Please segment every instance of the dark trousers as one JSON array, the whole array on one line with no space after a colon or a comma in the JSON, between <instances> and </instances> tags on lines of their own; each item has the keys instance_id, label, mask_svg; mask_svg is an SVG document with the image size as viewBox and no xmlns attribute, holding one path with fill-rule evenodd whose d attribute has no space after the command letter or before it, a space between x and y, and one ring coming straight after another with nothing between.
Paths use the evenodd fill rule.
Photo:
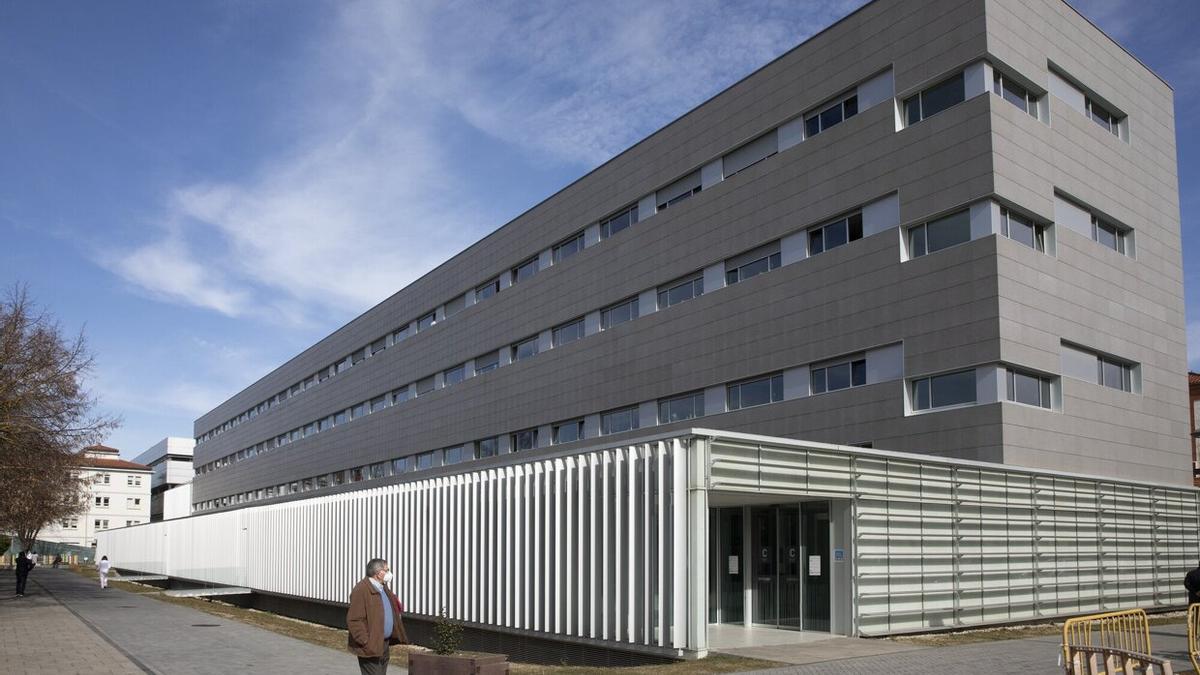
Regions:
<instances>
[{"instance_id":1,"label":"dark trousers","mask_svg":"<svg viewBox=\"0 0 1200 675\"><path fill-rule=\"evenodd\" d=\"M385 645L385 653L380 657L367 658L363 657L358 658L361 675L385 675L388 665L390 657L390 649Z\"/></svg>"},{"instance_id":2,"label":"dark trousers","mask_svg":"<svg viewBox=\"0 0 1200 675\"><path fill-rule=\"evenodd\" d=\"M16 589L15 593L18 595L24 594L27 580L28 576L28 573L23 574L16 574Z\"/></svg>"}]
</instances>

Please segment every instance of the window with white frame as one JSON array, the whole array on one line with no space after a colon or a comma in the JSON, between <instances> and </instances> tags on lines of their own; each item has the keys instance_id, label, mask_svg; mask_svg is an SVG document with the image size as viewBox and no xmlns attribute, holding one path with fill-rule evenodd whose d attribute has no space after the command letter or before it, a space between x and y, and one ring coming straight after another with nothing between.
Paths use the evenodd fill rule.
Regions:
<instances>
[{"instance_id":1,"label":"window with white frame","mask_svg":"<svg viewBox=\"0 0 1200 675\"><path fill-rule=\"evenodd\" d=\"M600 234L602 239L606 239L629 227L638 221L638 205L634 204L603 220L599 223ZM579 245L582 247L582 235L580 235ZM555 261L558 262L557 251Z\"/></svg>"},{"instance_id":2,"label":"window with white frame","mask_svg":"<svg viewBox=\"0 0 1200 675\"><path fill-rule=\"evenodd\" d=\"M1127 230L1094 214L1091 218L1093 240L1123 255L1129 255L1130 248L1127 241L1129 235Z\"/></svg>"},{"instance_id":3,"label":"window with white frame","mask_svg":"<svg viewBox=\"0 0 1200 675\"><path fill-rule=\"evenodd\" d=\"M577 234L553 247L553 262L557 264L566 260L584 249L584 234L581 232Z\"/></svg>"},{"instance_id":4,"label":"window with white frame","mask_svg":"<svg viewBox=\"0 0 1200 675\"><path fill-rule=\"evenodd\" d=\"M94 503L95 507L102 508L108 508L110 503L110 498L106 497L96 496L94 499Z\"/></svg>"},{"instance_id":5,"label":"window with white frame","mask_svg":"<svg viewBox=\"0 0 1200 675\"><path fill-rule=\"evenodd\" d=\"M437 323L436 312L431 312L417 319L417 331L419 332L431 327Z\"/></svg>"},{"instance_id":6,"label":"window with white frame","mask_svg":"<svg viewBox=\"0 0 1200 675\"><path fill-rule=\"evenodd\" d=\"M584 337L584 319L580 318L555 327L552 332L553 342L553 347L559 347Z\"/></svg>"},{"instance_id":7,"label":"window with white frame","mask_svg":"<svg viewBox=\"0 0 1200 675\"><path fill-rule=\"evenodd\" d=\"M993 69L993 93L1035 118L1038 118L1038 101L1039 97L998 69Z\"/></svg>"},{"instance_id":8,"label":"window with white frame","mask_svg":"<svg viewBox=\"0 0 1200 675\"><path fill-rule=\"evenodd\" d=\"M1089 96L1085 98L1085 108L1087 116L1094 122L1102 128L1115 136L1120 136L1119 127L1120 117L1104 105L1098 102Z\"/></svg>"},{"instance_id":9,"label":"window with white frame","mask_svg":"<svg viewBox=\"0 0 1200 675\"><path fill-rule=\"evenodd\" d=\"M474 361L474 367L476 376L499 368L499 350L477 357Z\"/></svg>"},{"instance_id":10,"label":"window with white frame","mask_svg":"<svg viewBox=\"0 0 1200 675\"><path fill-rule=\"evenodd\" d=\"M682 280L660 288L657 294L658 309L664 309L673 305L690 300L703 294L704 290L703 279L703 274L699 273L685 280Z\"/></svg>"},{"instance_id":11,"label":"window with white frame","mask_svg":"<svg viewBox=\"0 0 1200 675\"><path fill-rule=\"evenodd\" d=\"M103 530L108 529L109 521L106 519L94 519L94 528L98 530Z\"/></svg>"},{"instance_id":12,"label":"window with white frame","mask_svg":"<svg viewBox=\"0 0 1200 675\"><path fill-rule=\"evenodd\" d=\"M779 241L748 253L737 256L726 261L726 285L732 285L777 268L781 265L781 254L779 250Z\"/></svg>"},{"instance_id":13,"label":"window with white frame","mask_svg":"<svg viewBox=\"0 0 1200 675\"><path fill-rule=\"evenodd\" d=\"M1001 207L1000 211L1002 235L1040 252L1045 252L1045 227L1030 218L1012 211L1006 207Z\"/></svg>"},{"instance_id":14,"label":"window with white frame","mask_svg":"<svg viewBox=\"0 0 1200 675\"><path fill-rule=\"evenodd\" d=\"M511 439L511 447L514 452L532 450L536 448L538 444L538 429L532 428L519 431L513 433Z\"/></svg>"},{"instance_id":15,"label":"window with white frame","mask_svg":"<svg viewBox=\"0 0 1200 675\"><path fill-rule=\"evenodd\" d=\"M460 445L443 449L443 464L448 465L460 463L474 458L473 453L473 447L466 445Z\"/></svg>"},{"instance_id":16,"label":"window with white frame","mask_svg":"<svg viewBox=\"0 0 1200 675\"><path fill-rule=\"evenodd\" d=\"M539 343L539 339L536 335L515 344L511 347L512 351L511 361L516 362L533 356L538 353Z\"/></svg>"},{"instance_id":17,"label":"window with white frame","mask_svg":"<svg viewBox=\"0 0 1200 675\"><path fill-rule=\"evenodd\" d=\"M601 427L600 434L605 435L630 431L639 428L639 410L637 406L634 406L602 413L601 417Z\"/></svg>"},{"instance_id":18,"label":"window with white frame","mask_svg":"<svg viewBox=\"0 0 1200 675\"><path fill-rule=\"evenodd\" d=\"M813 394L817 394L866 385L866 358L848 358L848 359L830 362L810 368L811 390Z\"/></svg>"},{"instance_id":19,"label":"window with white frame","mask_svg":"<svg viewBox=\"0 0 1200 675\"><path fill-rule=\"evenodd\" d=\"M674 397L663 399L658 402L659 413L658 417L659 423L663 424L691 419L703 416L705 412L704 391L699 391Z\"/></svg>"},{"instance_id":20,"label":"window with white frame","mask_svg":"<svg viewBox=\"0 0 1200 675\"><path fill-rule=\"evenodd\" d=\"M909 228L909 244L910 258L918 257L969 241L971 237L970 209L959 211Z\"/></svg>"},{"instance_id":21,"label":"window with white frame","mask_svg":"<svg viewBox=\"0 0 1200 675\"><path fill-rule=\"evenodd\" d=\"M568 443L577 441L583 438L584 419L577 419L561 422L552 426L552 439L554 444Z\"/></svg>"},{"instance_id":22,"label":"window with white frame","mask_svg":"<svg viewBox=\"0 0 1200 675\"><path fill-rule=\"evenodd\" d=\"M1052 407L1051 392L1051 377L1031 372L1013 368L1006 368L1006 399L1010 401L1048 409Z\"/></svg>"},{"instance_id":23,"label":"window with white frame","mask_svg":"<svg viewBox=\"0 0 1200 675\"><path fill-rule=\"evenodd\" d=\"M862 238L863 234L863 226L862 213L858 212L826 224L808 229L808 255L812 256Z\"/></svg>"},{"instance_id":24,"label":"window with white frame","mask_svg":"<svg viewBox=\"0 0 1200 675\"><path fill-rule=\"evenodd\" d=\"M727 385L727 407L730 411L781 401L783 400L783 383L782 374L769 375L750 379Z\"/></svg>"},{"instance_id":25,"label":"window with white frame","mask_svg":"<svg viewBox=\"0 0 1200 675\"><path fill-rule=\"evenodd\" d=\"M639 307L638 308L639 298L636 296L620 302L601 311L601 329L606 330L615 326L632 320L638 317Z\"/></svg>"},{"instance_id":26,"label":"window with white frame","mask_svg":"<svg viewBox=\"0 0 1200 675\"><path fill-rule=\"evenodd\" d=\"M443 377L445 386L448 386L462 382L466 377L465 364L460 364L444 371Z\"/></svg>"},{"instance_id":27,"label":"window with white frame","mask_svg":"<svg viewBox=\"0 0 1200 675\"><path fill-rule=\"evenodd\" d=\"M965 101L965 81L964 76L961 72L904 100L905 119L908 125L912 125Z\"/></svg>"},{"instance_id":28,"label":"window with white frame","mask_svg":"<svg viewBox=\"0 0 1200 675\"><path fill-rule=\"evenodd\" d=\"M479 459L495 456L499 454L499 437L491 437L476 441L475 446L476 455Z\"/></svg>"},{"instance_id":29,"label":"window with white frame","mask_svg":"<svg viewBox=\"0 0 1200 675\"><path fill-rule=\"evenodd\" d=\"M499 279L497 278L475 288L475 296L476 302L482 301L495 295L499 292Z\"/></svg>"},{"instance_id":30,"label":"window with white frame","mask_svg":"<svg viewBox=\"0 0 1200 675\"><path fill-rule=\"evenodd\" d=\"M514 267L511 272L512 278L512 283L515 284L533 277L538 271L538 258L534 257Z\"/></svg>"},{"instance_id":31,"label":"window with white frame","mask_svg":"<svg viewBox=\"0 0 1200 675\"><path fill-rule=\"evenodd\" d=\"M140 508L141 504L141 498L127 498L127 508L134 509Z\"/></svg>"},{"instance_id":32,"label":"window with white frame","mask_svg":"<svg viewBox=\"0 0 1200 675\"><path fill-rule=\"evenodd\" d=\"M843 97L815 112L805 116L805 137L810 138L852 117L858 113L857 89L855 92Z\"/></svg>"},{"instance_id":33,"label":"window with white frame","mask_svg":"<svg viewBox=\"0 0 1200 675\"><path fill-rule=\"evenodd\" d=\"M976 370L970 369L961 371L918 378L911 381L911 397L913 410L920 411L966 405L975 403L977 394L976 383Z\"/></svg>"}]
</instances>

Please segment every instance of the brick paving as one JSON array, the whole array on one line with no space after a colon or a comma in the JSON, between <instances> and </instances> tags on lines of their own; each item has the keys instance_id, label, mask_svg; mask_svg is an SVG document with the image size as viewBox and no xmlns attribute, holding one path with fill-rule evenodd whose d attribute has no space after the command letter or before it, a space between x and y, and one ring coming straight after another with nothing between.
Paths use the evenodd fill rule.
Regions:
<instances>
[{"instance_id":1,"label":"brick paving","mask_svg":"<svg viewBox=\"0 0 1200 675\"><path fill-rule=\"evenodd\" d=\"M0 572L0 673L11 674L77 673L91 675L114 673L156 673L188 675L242 673L290 675L304 673L358 673L357 660L348 652L333 650L189 608L111 588L101 591L97 583L66 570L34 569L24 598L11 597L14 581L12 572ZM404 673L404 669L392 666L388 672Z\"/></svg>"}]
</instances>

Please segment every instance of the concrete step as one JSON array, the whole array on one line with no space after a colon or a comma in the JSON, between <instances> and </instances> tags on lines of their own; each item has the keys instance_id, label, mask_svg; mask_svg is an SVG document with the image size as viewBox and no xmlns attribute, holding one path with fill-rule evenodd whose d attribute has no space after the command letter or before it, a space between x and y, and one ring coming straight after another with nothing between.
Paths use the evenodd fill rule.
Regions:
<instances>
[{"instance_id":1,"label":"concrete step","mask_svg":"<svg viewBox=\"0 0 1200 675\"><path fill-rule=\"evenodd\" d=\"M247 595L252 592L250 588L234 587L216 587L214 588L182 589L164 591L164 595L172 597L202 597L232 595Z\"/></svg>"}]
</instances>

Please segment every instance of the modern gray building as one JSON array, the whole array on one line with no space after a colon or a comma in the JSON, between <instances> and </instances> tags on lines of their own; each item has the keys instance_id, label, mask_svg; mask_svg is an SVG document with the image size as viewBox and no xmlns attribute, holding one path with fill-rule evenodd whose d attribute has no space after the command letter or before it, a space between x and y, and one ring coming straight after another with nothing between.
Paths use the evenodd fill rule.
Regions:
<instances>
[{"instance_id":1,"label":"modern gray building","mask_svg":"<svg viewBox=\"0 0 1200 675\"><path fill-rule=\"evenodd\" d=\"M704 621L786 626L816 610L811 628L858 634L995 622L1131 603L1166 606L1182 602L1166 579L1184 562L1139 562L1136 593L1113 592L1117 573L1076 576L1090 591L1069 607L1021 595L1041 570L1064 570L1065 550L1099 544L1057 538L1059 561L1039 559L1035 493L1061 496L1096 517L1106 494L1148 500L1152 521L1161 495L1183 533L1199 518L1190 484L1183 286L1172 88L1132 55L1061 0L876 0L786 53L493 232L195 421L194 514L277 512L291 502L319 503L371 488L406 490L412 486L520 467L669 437L683 449L677 463L711 462L692 477L710 492L677 526L703 530L703 550L687 548L689 565L704 562L704 592L676 599L696 624L669 640L650 617L627 637L702 655ZM887 466L889 453L917 473L870 473L887 486L974 471L971 489L955 479L914 497L917 515L885 509L872 516L887 540L988 538L951 528L957 510L932 517L919 503L981 499L989 472L1029 491L1031 529L1008 538L1008 562L965 582L957 561L939 569L896 567L933 554L882 547L866 559L869 510L850 473L863 456ZM832 450L830 490L813 487L810 464L793 466L808 487L768 489L763 451L768 436ZM1002 614L964 607L962 584L994 584L989 575L1025 565L1032 581L1007 581ZM743 442L760 449L736 461L713 449ZM664 456L651 450L618 451L612 465ZM1197 543L1171 539L1190 562ZM1168 547L1166 529L1138 533ZM1090 484L1090 508L1069 485ZM1011 562L1014 548L1031 547L1026 563ZM829 566L847 576L819 582ZM505 625L498 619L471 615L481 625ZM945 560L964 560L956 542ZM918 607L895 605L906 592ZM500 496L522 504L521 491Z\"/></svg>"},{"instance_id":2,"label":"modern gray building","mask_svg":"<svg viewBox=\"0 0 1200 675\"><path fill-rule=\"evenodd\" d=\"M149 466L154 472L151 479L150 518L151 522L156 522L164 519L185 516L189 511L188 506L183 504L181 509L177 503L180 496L190 497L190 483L194 476L193 453L195 442L190 438L166 437L149 448L136 458L135 462ZM168 495L170 491L181 488L180 493ZM170 506L165 505L170 500Z\"/></svg>"}]
</instances>

